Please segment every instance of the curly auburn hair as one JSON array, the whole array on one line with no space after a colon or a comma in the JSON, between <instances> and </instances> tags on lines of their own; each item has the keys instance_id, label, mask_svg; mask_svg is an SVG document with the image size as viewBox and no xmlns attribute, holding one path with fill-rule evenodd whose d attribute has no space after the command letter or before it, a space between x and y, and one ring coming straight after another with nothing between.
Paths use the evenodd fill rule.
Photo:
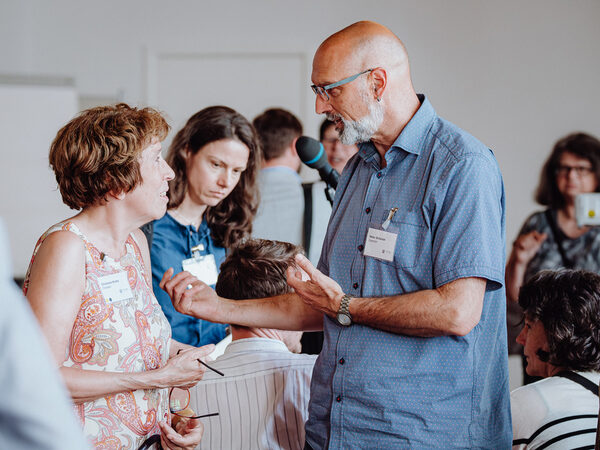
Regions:
<instances>
[{"instance_id":1,"label":"curly auburn hair","mask_svg":"<svg viewBox=\"0 0 600 450\"><path fill-rule=\"evenodd\" d=\"M185 125L176 135L168 151L166 160L175 173L175 178L169 182L169 209L175 208L181 204L187 191L188 180L186 162L208 144L223 139L233 139L241 142L250 150L246 170L242 173L239 181L230 194L217 205L206 209L205 216L213 238L218 245L228 248L249 236L252 229L252 223L258 207L259 197L257 183L257 176L261 159L258 138L254 129L244 116L232 109L224 106L211 106L192 115Z\"/></svg>"},{"instance_id":2,"label":"curly auburn hair","mask_svg":"<svg viewBox=\"0 0 600 450\"><path fill-rule=\"evenodd\" d=\"M577 371L600 370L600 279L600 275L588 271L563 269L558 271L546 270L539 272L521 287L519 294L519 303L528 319L532 321L540 320L544 327L549 347L548 356L539 358L555 366Z\"/></svg>"},{"instance_id":3,"label":"curly auburn hair","mask_svg":"<svg viewBox=\"0 0 600 450\"><path fill-rule=\"evenodd\" d=\"M105 201L110 192L129 192L142 182L140 171L139 157L142 151L155 137L162 141L167 135L170 127L159 112L151 108L140 109L121 103L116 105L96 107L83 111L59 130L51 145L49 155L49 163L54 172L63 201L69 207L76 210Z\"/></svg>"},{"instance_id":4,"label":"curly auburn hair","mask_svg":"<svg viewBox=\"0 0 600 450\"><path fill-rule=\"evenodd\" d=\"M296 254L302 253L302 248L291 243L260 239L251 239L231 249L226 259L221 265L217 283L215 289L219 296L235 300L270 297L291 292L292 288L287 283L286 270L290 267L297 267L294 258Z\"/></svg>"},{"instance_id":5,"label":"curly auburn hair","mask_svg":"<svg viewBox=\"0 0 600 450\"><path fill-rule=\"evenodd\" d=\"M535 200L540 204L555 209L559 209L565 206L565 199L558 189L556 178L556 171L560 163L561 156L565 153L570 153L580 158L588 160L591 164L597 184L596 192L600 192L600 141L592 136L581 132L577 132L566 136L557 141L550 155L543 166L538 186L535 195Z\"/></svg>"}]
</instances>

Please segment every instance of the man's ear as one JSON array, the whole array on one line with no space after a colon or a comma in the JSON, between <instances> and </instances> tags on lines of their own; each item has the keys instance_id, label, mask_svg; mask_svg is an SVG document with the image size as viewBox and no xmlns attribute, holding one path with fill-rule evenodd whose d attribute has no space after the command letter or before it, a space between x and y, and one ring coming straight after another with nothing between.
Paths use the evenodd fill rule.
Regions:
<instances>
[{"instance_id":1,"label":"man's ear","mask_svg":"<svg viewBox=\"0 0 600 450\"><path fill-rule=\"evenodd\" d=\"M291 150L293 155L297 157L298 157L298 154L296 148L296 142L298 141L299 137L295 137L297 138L294 138L291 144Z\"/></svg>"},{"instance_id":2,"label":"man's ear","mask_svg":"<svg viewBox=\"0 0 600 450\"><path fill-rule=\"evenodd\" d=\"M378 67L371 71L372 87L375 97L379 102L383 96L385 89L387 85L387 74L384 68Z\"/></svg>"}]
</instances>

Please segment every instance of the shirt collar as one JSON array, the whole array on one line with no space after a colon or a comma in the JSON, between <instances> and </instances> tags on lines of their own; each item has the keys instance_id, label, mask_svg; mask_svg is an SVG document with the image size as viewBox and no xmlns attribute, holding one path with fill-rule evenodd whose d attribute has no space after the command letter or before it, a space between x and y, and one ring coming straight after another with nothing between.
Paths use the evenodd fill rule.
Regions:
<instances>
[{"instance_id":1,"label":"shirt collar","mask_svg":"<svg viewBox=\"0 0 600 450\"><path fill-rule=\"evenodd\" d=\"M168 219L169 219L173 226L177 228L186 232L193 231L191 232L198 233L199 238L203 238L210 235L210 229L204 216L197 231L194 226L190 225L183 225L179 223L176 219L167 212Z\"/></svg>"},{"instance_id":2,"label":"shirt collar","mask_svg":"<svg viewBox=\"0 0 600 450\"><path fill-rule=\"evenodd\" d=\"M283 342L276 339L262 338L256 337L258 338L249 338L234 340L225 348L225 354L238 353L255 353L258 351L272 351L289 352L288 348Z\"/></svg>"},{"instance_id":3,"label":"shirt collar","mask_svg":"<svg viewBox=\"0 0 600 450\"><path fill-rule=\"evenodd\" d=\"M424 94L416 94L421 104L419 108L394 142L390 148L390 150L397 148L416 155L420 154L423 143L430 128L437 115L433 107ZM369 142L360 144L359 155L366 161L372 160L377 152L375 147L370 140Z\"/></svg>"}]
</instances>

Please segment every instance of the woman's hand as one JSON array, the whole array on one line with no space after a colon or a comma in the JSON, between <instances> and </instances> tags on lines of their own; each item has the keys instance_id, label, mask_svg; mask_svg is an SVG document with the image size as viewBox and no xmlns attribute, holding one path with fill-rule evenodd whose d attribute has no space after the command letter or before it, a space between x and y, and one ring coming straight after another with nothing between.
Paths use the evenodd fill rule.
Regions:
<instances>
[{"instance_id":1,"label":"woman's hand","mask_svg":"<svg viewBox=\"0 0 600 450\"><path fill-rule=\"evenodd\" d=\"M176 424L175 429L164 422L159 422L159 426L161 430L161 442L163 449L176 450L193 450L200 442L205 428L199 419L182 419Z\"/></svg>"},{"instance_id":2,"label":"woman's hand","mask_svg":"<svg viewBox=\"0 0 600 450\"><path fill-rule=\"evenodd\" d=\"M519 236L515 241L513 245L514 256L520 264L528 264L533 258L539 250L542 244L547 238L547 233L541 233L535 229L530 232Z\"/></svg>"},{"instance_id":3,"label":"woman's hand","mask_svg":"<svg viewBox=\"0 0 600 450\"><path fill-rule=\"evenodd\" d=\"M190 388L196 385L202 378L206 369L204 365L199 362L199 360L205 361L209 360L208 355L214 351L215 346L211 344L201 347L194 347L180 352L169 359L164 367L160 369L161 373L161 379L164 380L164 387L169 387Z\"/></svg>"},{"instance_id":4,"label":"woman's hand","mask_svg":"<svg viewBox=\"0 0 600 450\"><path fill-rule=\"evenodd\" d=\"M505 281L507 297L510 302L517 302L519 290L523 282L527 266L537 253L548 235L535 230L526 233L521 235L514 242L512 251L508 260L505 272Z\"/></svg>"}]
</instances>

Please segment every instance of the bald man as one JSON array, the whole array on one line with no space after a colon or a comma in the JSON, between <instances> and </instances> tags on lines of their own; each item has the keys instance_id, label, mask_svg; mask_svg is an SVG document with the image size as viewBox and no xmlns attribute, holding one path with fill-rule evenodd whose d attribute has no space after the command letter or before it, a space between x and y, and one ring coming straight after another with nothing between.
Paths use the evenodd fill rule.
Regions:
<instances>
[{"instance_id":1,"label":"bald man","mask_svg":"<svg viewBox=\"0 0 600 450\"><path fill-rule=\"evenodd\" d=\"M475 138L438 116L425 96L414 93L407 55L402 43L389 29L372 22L358 22L331 36L320 45L313 60L312 80L317 112L333 120L344 144L361 143L359 152L349 161L340 180L318 270L299 255L296 260L311 278L304 282L297 273L288 273L288 281L296 293L244 303L224 300L190 275L166 273L162 281L179 311L207 319L244 325L306 330L324 328L324 345L314 370L306 434L306 448L510 448L512 436L509 402L504 291L504 193L501 175L492 152Z\"/></svg>"}]
</instances>

